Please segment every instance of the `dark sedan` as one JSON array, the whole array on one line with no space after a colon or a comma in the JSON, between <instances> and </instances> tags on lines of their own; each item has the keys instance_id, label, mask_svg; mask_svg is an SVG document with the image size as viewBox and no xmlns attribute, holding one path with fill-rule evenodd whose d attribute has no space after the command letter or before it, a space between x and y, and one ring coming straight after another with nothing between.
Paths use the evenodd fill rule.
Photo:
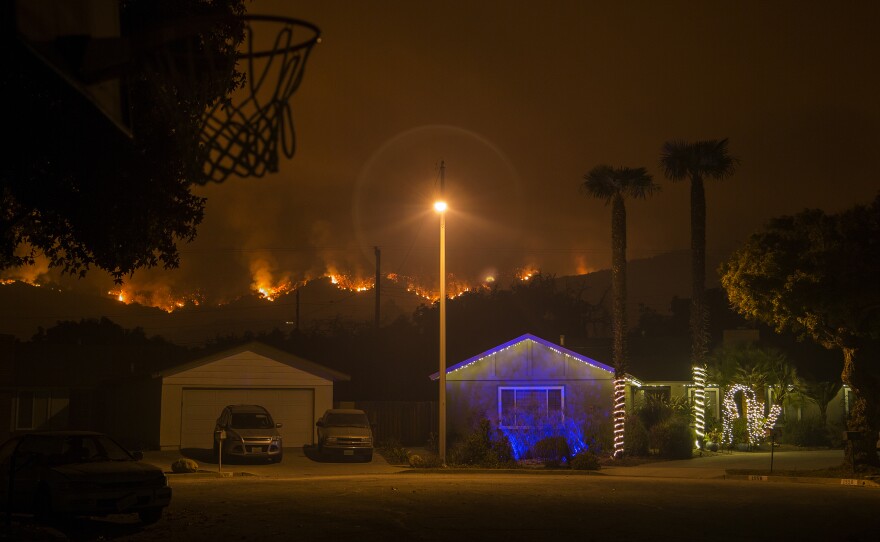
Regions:
<instances>
[{"instance_id":1,"label":"dark sedan","mask_svg":"<svg viewBox=\"0 0 880 542\"><path fill-rule=\"evenodd\" d=\"M80 431L31 432L14 437L0 446L0 505L3 511L34 514L43 520L59 516L104 516L112 514L137 513L143 523L154 523L160 519L164 508L170 504L171 489L163 472L157 467L139 462L143 454L131 453L108 436L100 433Z\"/></svg>"}]
</instances>

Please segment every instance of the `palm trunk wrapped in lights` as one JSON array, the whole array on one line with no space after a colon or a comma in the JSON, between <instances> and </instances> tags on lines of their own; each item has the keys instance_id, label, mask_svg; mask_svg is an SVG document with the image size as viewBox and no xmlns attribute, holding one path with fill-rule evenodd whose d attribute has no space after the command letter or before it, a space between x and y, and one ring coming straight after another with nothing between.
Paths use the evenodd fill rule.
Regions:
<instances>
[{"instance_id":1,"label":"palm trunk wrapped in lights","mask_svg":"<svg viewBox=\"0 0 880 542\"><path fill-rule=\"evenodd\" d=\"M622 375L614 380L614 410L613 414L614 428L614 434L613 455L616 459L622 456L624 452L624 443L626 408L626 399L625 395L626 379Z\"/></svg>"},{"instance_id":2,"label":"palm trunk wrapped in lights","mask_svg":"<svg viewBox=\"0 0 880 542\"><path fill-rule=\"evenodd\" d=\"M697 447L702 449L704 442L705 434L705 394L707 371L707 367L704 365L700 366L696 366L692 367L694 383L694 422L695 432L697 436Z\"/></svg>"}]
</instances>

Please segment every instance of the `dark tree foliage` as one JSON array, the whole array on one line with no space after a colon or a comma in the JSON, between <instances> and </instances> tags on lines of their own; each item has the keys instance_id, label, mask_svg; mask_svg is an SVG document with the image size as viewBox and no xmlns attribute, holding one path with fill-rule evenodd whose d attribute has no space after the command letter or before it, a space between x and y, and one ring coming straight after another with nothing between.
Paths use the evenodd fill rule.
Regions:
<instances>
[{"instance_id":1,"label":"dark tree foliage","mask_svg":"<svg viewBox=\"0 0 880 542\"><path fill-rule=\"evenodd\" d=\"M227 17L244 11L243 0L221 1L185 0L125 0L120 3L125 36L150 36L150 30L187 16L222 15L213 26L200 32L202 46L227 62L225 76L189 85L161 79L135 46L135 54L123 71L136 138L125 137L54 71L35 58L9 27L13 17L7 17L2 50L5 72L0 81L0 91L6 99L7 158L0 169L0 269L31 263L36 255L45 254L51 266L81 277L93 266L110 272L118 282L140 268L178 266L178 242L192 240L203 217L204 200L191 194L191 184L200 182L204 153L197 143L201 113L212 102L228 99L229 92L241 84L242 76L233 69L235 45L243 36L241 24ZM168 100L160 100L156 83L161 81L161 88L172 95L173 109L167 107Z\"/></svg>"},{"instance_id":2,"label":"dark tree foliage","mask_svg":"<svg viewBox=\"0 0 880 542\"><path fill-rule=\"evenodd\" d=\"M28 365L36 370L60 362L76 375L89 375L93 378L108 378L138 374L146 374L185 362L193 355L185 348L169 342L157 336L147 337L142 328L126 329L106 318L59 322L54 326L46 329L40 328L30 341L18 345L18 357L29 361Z\"/></svg>"},{"instance_id":3,"label":"dark tree foliage","mask_svg":"<svg viewBox=\"0 0 880 542\"><path fill-rule=\"evenodd\" d=\"M849 422L850 429L867 432L869 436L857 445L863 460L878 463L875 444L880 426L880 381L877 377L876 358L868 354L880 338L880 270L880 194L871 205L861 205L837 214L829 215L819 210L807 210L796 215L774 218L764 230L751 236L722 268L722 282L735 309L745 316L762 321L778 331L788 330L803 338L808 338L827 348L842 352L844 361L841 379L854 391L855 399Z\"/></svg>"}]
</instances>

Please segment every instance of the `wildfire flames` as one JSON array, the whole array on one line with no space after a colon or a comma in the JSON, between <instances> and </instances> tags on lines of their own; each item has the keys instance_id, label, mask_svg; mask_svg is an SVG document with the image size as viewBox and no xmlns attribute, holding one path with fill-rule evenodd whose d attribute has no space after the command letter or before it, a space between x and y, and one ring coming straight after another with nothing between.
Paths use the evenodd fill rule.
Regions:
<instances>
[{"instance_id":1,"label":"wildfire flames","mask_svg":"<svg viewBox=\"0 0 880 542\"><path fill-rule=\"evenodd\" d=\"M203 303L203 296L199 294L179 295L172 293L167 287L161 287L150 290L136 290L129 288L123 287L108 291L108 295L123 303L128 304L136 303L141 305L155 307L170 313L187 305L198 306Z\"/></svg>"},{"instance_id":2,"label":"wildfire flames","mask_svg":"<svg viewBox=\"0 0 880 542\"><path fill-rule=\"evenodd\" d=\"M356 292L363 292L374 288L374 281L365 279L358 279L345 275L337 273L329 273L324 277L330 279L331 283L340 289Z\"/></svg>"},{"instance_id":3,"label":"wildfire flames","mask_svg":"<svg viewBox=\"0 0 880 542\"><path fill-rule=\"evenodd\" d=\"M106 293L119 302L127 304L137 304L158 308L170 313L188 306L198 306L206 303L206 297L201 293L179 293L164 285L138 285L129 284L110 290ZM251 267L252 276L251 291L263 300L272 302L306 285L312 279L292 280L289 273L275 273L265 260L253 261ZM369 291L375 289L375 280L371 278L367 279L340 272L331 266L323 275L316 275L313 279L328 280L338 289L357 293ZM384 276L385 280L402 287L408 292L433 303L439 300L439 284L429 284L424 281L395 273L389 273ZM498 279L493 275L485 276L480 283L472 284L451 274L447 278L446 289L448 298L458 297L468 292L494 287ZM526 266L515 271L514 275L517 280L528 281L541 272L535 266ZM33 286L41 286L37 282L21 278L0 278L0 286L20 282L24 282Z\"/></svg>"}]
</instances>

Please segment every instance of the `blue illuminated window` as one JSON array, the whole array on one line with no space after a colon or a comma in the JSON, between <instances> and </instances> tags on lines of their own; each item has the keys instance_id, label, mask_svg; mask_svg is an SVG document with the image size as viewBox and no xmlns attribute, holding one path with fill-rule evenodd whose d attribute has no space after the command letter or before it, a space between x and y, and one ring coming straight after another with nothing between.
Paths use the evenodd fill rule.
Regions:
<instances>
[{"instance_id":1,"label":"blue illuminated window","mask_svg":"<svg viewBox=\"0 0 880 542\"><path fill-rule=\"evenodd\" d=\"M527 427L562 422L564 415L564 389L561 385L557 387L498 387L498 410L501 427Z\"/></svg>"}]
</instances>

